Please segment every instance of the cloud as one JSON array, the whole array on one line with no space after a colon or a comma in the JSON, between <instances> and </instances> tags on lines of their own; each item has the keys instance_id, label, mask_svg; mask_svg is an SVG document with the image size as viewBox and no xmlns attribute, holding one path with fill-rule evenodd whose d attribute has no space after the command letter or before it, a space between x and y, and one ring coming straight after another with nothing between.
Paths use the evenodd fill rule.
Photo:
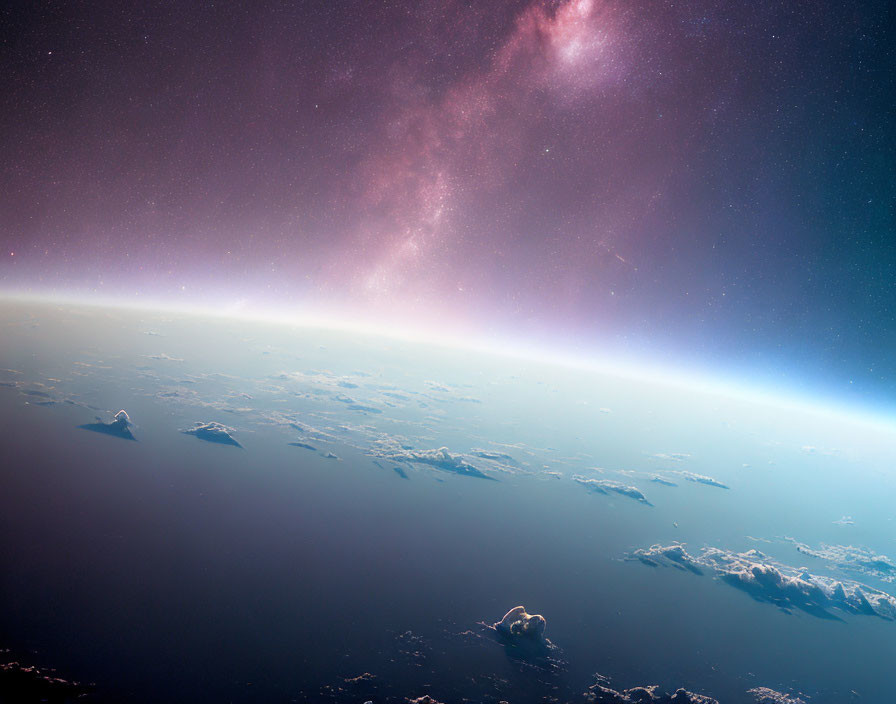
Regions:
<instances>
[{"instance_id":1,"label":"cloud","mask_svg":"<svg viewBox=\"0 0 896 704\"><path fill-rule=\"evenodd\" d=\"M584 695L587 702L597 704L719 704L718 701L708 696L694 693L681 688L670 694L661 691L657 685L635 687L620 691L613 689L609 686L609 679L601 675L596 675L596 681Z\"/></svg>"},{"instance_id":2,"label":"cloud","mask_svg":"<svg viewBox=\"0 0 896 704\"><path fill-rule=\"evenodd\" d=\"M651 482L665 486L676 487L677 483L664 478L658 475L656 475L651 478Z\"/></svg>"},{"instance_id":3,"label":"cloud","mask_svg":"<svg viewBox=\"0 0 896 704\"><path fill-rule=\"evenodd\" d=\"M144 357L155 360L164 361L179 362L183 362L184 359L171 356L165 353L157 353L159 354L147 355L143 355Z\"/></svg>"},{"instance_id":4,"label":"cloud","mask_svg":"<svg viewBox=\"0 0 896 704\"><path fill-rule=\"evenodd\" d=\"M585 478L579 475L574 475L573 480L593 492L606 495L612 493L616 493L636 500L648 506L652 506L643 493L635 487L627 485L613 480Z\"/></svg>"},{"instance_id":5,"label":"cloud","mask_svg":"<svg viewBox=\"0 0 896 704\"><path fill-rule=\"evenodd\" d=\"M19 382L12 382L12 385L16 388L21 388L21 394L37 398L53 399L56 394L55 386L47 385L40 382L35 382L31 385L38 388L31 389L23 388Z\"/></svg>"},{"instance_id":6,"label":"cloud","mask_svg":"<svg viewBox=\"0 0 896 704\"><path fill-rule=\"evenodd\" d=\"M409 396L399 393L392 391L382 391L381 394L383 396L402 401L407 401L411 400Z\"/></svg>"},{"instance_id":7,"label":"cloud","mask_svg":"<svg viewBox=\"0 0 896 704\"><path fill-rule=\"evenodd\" d=\"M510 638L526 638L543 642L546 625L546 619L538 614L528 614L523 606L517 606L507 612L501 620L493 625L496 631L503 636Z\"/></svg>"},{"instance_id":8,"label":"cloud","mask_svg":"<svg viewBox=\"0 0 896 704\"><path fill-rule=\"evenodd\" d=\"M801 447L801 451L806 454L813 455L832 456L836 456L840 452L836 449L829 449L821 448L813 446L806 445Z\"/></svg>"},{"instance_id":9,"label":"cloud","mask_svg":"<svg viewBox=\"0 0 896 704\"><path fill-rule=\"evenodd\" d=\"M501 620L493 624L480 624L488 632L493 633L504 647L507 655L516 660L543 671L557 672L565 668L565 663L557 657L559 650L545 635L546 620L541 614L528 614L524 606L516 606L508 611Z\"/></svg>"},{"instance_id":10,"label":"cloud","mask_svg":"<svg viewBox=\"0 0 896 704\"><path fill-rule=\"evenodd\" d=\"M0 695L5 701L34 702L60 702L75 701L95 690L94 686L66 680L57 676L56 671L23 665L18 662L0 663Z\"/></svg>"},{"instance_id":11,"label":"cloud","mask_svg":"<svg viewBox=\"0 0 896 704\"><path fill-rule=\"evenodd\" d=\"M289 426L303 434L310 439L326 442L331 442L336 441L336 437L330 433L325 432L319 429L280 415L275 413L268 416L272 421L278 424L284 424Z\"/></svg>"},{"instance_id":12,"label":"cloud","mask_svg":"<svg viewBox=\"0 0 896 704\"><path fill-rule=\"evenodd\" d=\"M838 569L861 574L886 582L896 582L896 560L866 548L849 545L837 545L821 544L817 549L789 538L785 539L792 543L798 552L828 562L831 567Z\"/></svg>"},{"instance_id":13,"label":"cloud","mask_svg":"<svg viewBox=\"0 0 896 704\"><path fill-rule=\"evenodd\" d=\"M451 454L447 447L441 447L437 449L425 450L408 449L393 442L379 448L375 448L373 452L376 456L396 462L423 464L451 473L494 480L494 478L483 472L465 459L461 454Z\"/></svg>"},{"instance_id":14,"label":"cloud","mask_svg":"<svg viewBox=\"0 0 896 704\"><path fill-rule=\"evenodd\" d=\"M197 423L193 428L182 430L181 433L192 435L198 438L209 442L233 446L241 448L243 446L232 437L233 429L216 422L209 422L205 423Z\"/></svg>"},{"instance_id":15,"label":"cloud","mask_svg":"<svg viewBox=\"0 0 896 704\"><path fill-rule=\"evenodd\" d=\"M351 397L341 394L334 397L334 400L346 404L347 409L368 413L378 414L383 413L381 409L359 403Z\"/></svg>"},{"instance_id":16,"label":"cloud","mask_svg":"<svg viewBox=\"0 0 896 704\"><path fill-rule=\"evenodd\" d=\"M666 461L682 462L690 458L691 455L687 453L657 453L653 455L653 458Z\"/></svg>"},{"instance_id":17,"label":"cloud","mask_svg":"<svg viewBox=\"0 0 896 704\"><path fill-rule=\"evenodd\" d=\"M806 704L805 700L799 696L786 694L764 687L759 687L748 690L748 694L751 694L756 704Z\"/></svg>"},{"instance_id":18,"label":"cloud","mask_svg":"<svg viewBox=\"0 0 896 704\"><path fill-rule=\"evenodd\" d=\"M660 560L664 559L676 567L685 569L699 575L703 574L702 569L696 564L694 560L684 549L682 544L676 543L667 546L655 545L648 549L635 550L634 556L642 562L650 566L658 566L661 564Z\"/></svg>"},{"instance_id":19,"label":"cloud","mask_svg":"<svg viewBox=\"0 0 896 704\"><path fill-rule=\"evenodd\" d=\"M346 407L350 410L358 411L363 413L380 414L382 413L382 410L374 407L356 403L349 403Z\"/></svg>"},{"instance_id":20,"label":"cloud","mask_svg":"<svg viewBox=\"0 0 896 704\"><path fill-rule=\"evenodd\" d=\"M114 436L124 439L132 440L136 440L129 428L132 424L128 415L124 410L121 410L114 415L112 422L104 422L97 416L97 422L78 426L79 428Z\"/></svg>"},{"instance_id":21,"label":"cloud","mask_svg":"<svg viewBox=\"0 0 896 704\"><path fill-rule=\"evenodd\" d=\"M724 489L729 489L730 487L709 476L697 474L692 472L684 471L678 471L674 473L687 481L693 482Z\"/></svg>"},{"instance_id":22,"label":"cloud","mask_svg":"<svg viewBox=\"0 0 896 704\"><path fill-rule=\"evenodd\" d=\"M896 619L896 598L885 592L858 582L810 574L805 568L795 568L776 561L755 549L741 553L709 547L694 555L687 553L681 543L668 546L654 545L649 548L636 550L631 557L651 566L664 565L687 569L698 574L705 570L714 574L722 581L746 592L759 601L771 603L788 612L797 609L821 618L836 618L831 609L853 615L864 614L890 620Z\"/></svg>"},{"instance_id":23,"label":"cloud","mask_svg":"<svg viewBox=\"0 0 896 704\"><path fill-rule=\"evenodd\" d=\"M470 452L471 455L484 459L491 460L499 463L508 465L519 468L521 466L519 462L509 454L501 452L497 452L479 448L473 448Z\"/></svg>"},{"instance_id":24,"label":"cloud","mask_svg":"<svg viewBox=\"0 0 896 704\"><path fill-rule=\"evenodd\" d=\"M398 652L406 663L414 667L422 667L430 657L432 650L427 640L423 636L415 634L412 630L407 630L395 636L395 643Z\"/></svg>"},{"instance_id":25,"label":"cloud","mask_svg":"<svg viewBox=\"0 0 896 704\"><path fill-rule=\"evenodd\" d=\"M854 525L855 523L854 519L850 516L843 515L840 519L832 522L836 525L844 525L842 526L850 525Z\"/></svg>"},{"instance_id":26,"label":"cloud","mask_svg":"<svg viewBox=\"0 0 896 704\"><path fill-rule=\"evenodd\" d=\"M522 462L518 461L511 455L505 452L501 452L488 449L478 448L473 448L466 454L470 462L475 464L484 470L488 470L510 474L531 473Z\"/></svg>"}]
</instances>

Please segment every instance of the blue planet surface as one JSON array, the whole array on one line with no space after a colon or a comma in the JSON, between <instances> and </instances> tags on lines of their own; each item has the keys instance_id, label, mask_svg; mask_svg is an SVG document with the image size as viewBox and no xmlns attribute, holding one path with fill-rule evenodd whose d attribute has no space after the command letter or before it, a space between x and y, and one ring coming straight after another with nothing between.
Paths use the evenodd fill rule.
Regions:
<instances>
[{"instance_id":1,"label":"blue planet surface","mask_svg":"<svg viewBox=\"0 0 896 704\"><path fill-rule=\"evenodd\" d=\"M162 311L7 301L0 308L0 413L0 646L4 652L0 701L259 702L742 702L831 704L893 701L896 630L896 426L880 418L765 395L407 340L381 335Z\"/></svg>"}]
</instances>

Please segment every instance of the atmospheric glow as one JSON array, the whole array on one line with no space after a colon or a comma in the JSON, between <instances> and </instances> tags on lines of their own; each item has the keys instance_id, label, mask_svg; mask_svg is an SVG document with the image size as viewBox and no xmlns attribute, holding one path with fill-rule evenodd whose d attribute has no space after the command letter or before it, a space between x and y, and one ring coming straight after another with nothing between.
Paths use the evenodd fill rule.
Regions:
<instances>
[{"instance_id":1,"label":"atmospheric glow","mask_svg":"<svg viewBox=\"0 0 896 704\"><path fill-rule=\"evenodd\" d=\"M318 310L301 312L231 306L218 308L146 301L136 302L96 297L54 296L8 293L0 298L10 302L31 303L63 307L81 306L136 311L146 314L166 314L243 321L249 324L270 324L304 329L343 332L482 354L508 357L541 365L580 369L585 372L687 391L698 394L736 399L781 410L788 409L807 415L836 419L853 426L896 432L896 418L889 412L872 412L866 407L854 407L834 399L810 398L789 390L776 391L717 375L695 373L645 360L634 362L596 355L586 355L497 337L485 338L459 334L443 328L402 326L389 319L360 319Z\"/></svg>"}]
</instances>

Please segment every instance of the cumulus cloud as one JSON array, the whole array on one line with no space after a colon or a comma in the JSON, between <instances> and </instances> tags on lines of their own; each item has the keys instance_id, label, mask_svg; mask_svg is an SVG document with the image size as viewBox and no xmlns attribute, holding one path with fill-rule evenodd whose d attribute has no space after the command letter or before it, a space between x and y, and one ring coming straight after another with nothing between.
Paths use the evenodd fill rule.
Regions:
<instances>
[{"instance_id":1,"label":"cumulus cloud","mask_svg":"<svg viewBox=\"0 0 896 704\"><path fill-rule=\"evenodd\" d=\"M674 473L688 481L724 489L729 489L730 487L713 478L708 476L686 471L679 471Z\"/></svg>"},{"instance_id":2,"label":"cumulus cloud","mask_svg":"<svg viewBox=\"0 0 896 704\"><path fill-rule=\"evenodd\" d=\"M437 449L423 450L411 449L396 442L391 442L374 449L374 455L395 462L428 465L440 470L456 474L494 480L494 479L469 462L461 454L452 454L447 447L441 447Z\"/></svg>"},{"instance_id":3,"label":"cumulus cloud","mask_svg":"<svg viewBox=\"0 0 896 704\"><path fill-rule=\"evenodd\" d=\"M854 525L855 523L854 519L850 516L843 515L840 519L833 521L833 524L846 526L847 525Z\"/></svg>"},{"instance_id":4,"label":"cumulus cloud","mask_svg":"<svg viewBox=\"0 0 896 704\"><path fill-rule=\"evenodd\" d=\"M651 507L652 505L638 488L613 480L585 478L580 475L575 475L572 480L585 487L592 492L607 495L614 493L629 497Z\"/></svg>"},{"instance_id":5,"label":"cumulus cloud","mask_svg":"<svg viewBox=\"0 0 896 704\"><path fill-rule=\"evenodd\" d=\"M130 429L132 424L128 415L125 410L121 410L113 416L112 422L105 422L99 417L95 418L97 422L81 425L79 428L114 436L124 439L132 440L136 440Z\"/></svg>"},{"instance_id":6,"label":"cumulus cloud","mask_svg":"<svg viewBox=\"0 0 896 704\"><path fill-rule=\"evenodd\" d=\"M557 672L565 668L565 663L558 657L559 649L545 636L546 620L542 615L527 613L523 605L510 609L501 620L491 625L479 624L495 635L509 657L545 672Z\"/></svg>"},{"instance_id":7,"label":"cumulus cloud","mask_svg":"<svg viewBox=\"0 0 896 704\"><path fill-rule=\"evenodd\" d=\"M368 390L364 388L350 377L340 376L326 370L309 370L304 372L299 371L282 372L270 377L278 382L288 382L286 388L291 387L292 382L298 382L300 390L290 390L294 394L305 398L321 400L325 398L331 398L337 402L345 404L349 410L370 414L379 414L383 412L381 408L371 405L370 401L377 399L368 398L360 400L346 394L343 390L351 390L361 394L367 394Z\"/></svg>"},{"instance_id":8,"label":"cumulus cloud","mask_svg":"<svg viewBox=\"0 0 896 704\"><path fill-rule=\"evenodd\" d=\"M466 455L470 463L475 465L484 471L489 472L498 472L511 474L526 473L530 473L524 464L511 455L505 452L482 448L472 448Z\"/></svg>"},{"instance_id":9,"label":"cumulus cloud","mask_svg":"<svg viewBox=\"0 0 896 704\"><path fill-rule=\"evenodd\" d=\"M209 442L233 446L242 448L241 444L232 437L234 430L222 424L212 421L213 422L198 423L192 428L182 430L181 432Z\"/></svg>"},{"instance_id":10,"label":"cumulus cloud","mask_svg":"<svg viewBox=\"0 0 896 704\"><path fill-rule=\"evenodd\" d=\"M658 475L652 477L650 481L664 486L669 486L673 487L677 486L677 483Z\"/></svg>"},{"instance_id":11,"label":"cumulus cloud","mask_svg":"<svg viewBox=\"0 0 896 704\"><path fill-rule=\"evenodd\" d=\"M544 640L544 634L546 626L546 619L540 614L528 614L523 606L517 606L508 611L500 621L493 624L496 631L503 636L511 638L526 638L540 641Z\"/></svg>"},{"instance_id":12,"label":"cumulus cloud","mask_svg":"<svg viewBox=\"0 0 896 704\"><path fill-rule=\"evenodd\" d=\"M674 543L668 546L654 545L647 549L636 550L633 554L641 562L650 566L659 566L665 561L673 566L703 575L703 570L697 565L695 560L685 551L683 545L679 543Z\"/></svg>"},{"instance_id":13,"label":"cumulus cloud","mask_svg":"<svg viewBox=\"0 0 896 704\"><path fill-rule=\"evenodd\" d=\"M756 704L806 704L805 700L799 696L786 694L764 687L759 687L748 690L748 694L751 694Z\"/></svg>"},{"instance_id":14,"label":"cumulus cloud","mask_svg":"<svg viewBox=\"0 0 896 704\"><path fill-rule=\"evenodd\" d=\"M609 679L601 675L596 675L596 681L585 693L585 700L594 704L719 704L718 701L708 696L694 693L681 688L672 693L663 692L657 685L635 687L620 691L613 689L609 686Z\"/></svg>"},{"instance_id":15,"label":"cumulus cloud","mask_svg":"<svg viewBox=\"0 0 896 704\"><path fill-rule=\"evenodd\" d=\"M831 609L850 614L861 614L875 616L888 620L896 619L896 598L885 592L858 582L810 574L808 570L785 565L754 549L741 553L709 547L694 555L688 553L680 543L667 546L657 545L635 551L631 557L651 566L667 565L687 569L698 574L708 570L722 581L746 592L758 600L773 604L787 612L797 609L822 618L836 618Z\"/></svg>"},{"instance_id":16,"label":"cumulus cloud","mask_svg":"<svg viewBox=\"0 0 896 704\"><path fill-rule=\"evenodd\" d=\"M886 582L896 582L896 560L867 548L848 545L837 545L821 544L817 549L789 538L787 540L793 544L798 552L828 562L831 567L838 569L862 574Z\"/></svg>"}]
</instances>

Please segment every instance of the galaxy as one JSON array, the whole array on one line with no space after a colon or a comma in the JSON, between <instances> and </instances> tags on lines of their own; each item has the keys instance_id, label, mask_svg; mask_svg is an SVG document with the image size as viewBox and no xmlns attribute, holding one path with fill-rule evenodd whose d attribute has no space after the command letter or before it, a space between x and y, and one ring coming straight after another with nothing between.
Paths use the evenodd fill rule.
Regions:
<instances>
[{"instance_id":1,"label":"galaxy","mask_svg":"<svg viewBox=\"0 0 896 704\"><path fill-rule=\"evenodd\" d=\"M755 381L855 401L893 399L895 366L886 351L894 341L894 140L891 8L884 1L863 4L573 1L472 3L434 0L425 2L96 3L14 3L4 6L0 43L2 289L8 293L256 311L300 312L525 343L744 376Z\"/></svg>"}]
</instances>

